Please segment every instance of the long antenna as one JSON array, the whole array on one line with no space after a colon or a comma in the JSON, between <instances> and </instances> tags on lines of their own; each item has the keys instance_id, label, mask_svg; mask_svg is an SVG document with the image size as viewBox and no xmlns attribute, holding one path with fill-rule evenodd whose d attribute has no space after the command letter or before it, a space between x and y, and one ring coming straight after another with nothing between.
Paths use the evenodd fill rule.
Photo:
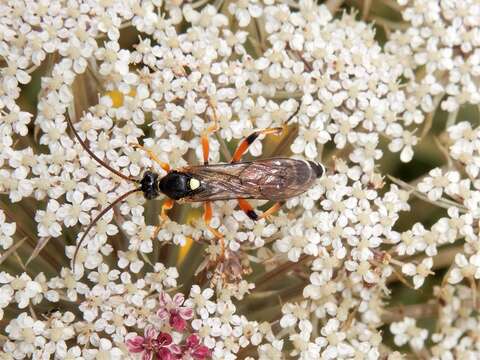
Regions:
<instances>
[{"instance_id":1,"label":"long antenna","mask_svg":"<svg viewBox=\"0 0 480 360\"><path fill-rule=\"evenodd\" d=\"M122 178L128 181L134 182L138 183L139 181L138 180L123 174L119 171L114 169L95 155L87 146L83 140L81 138L78 133L75 129L71 120L68 114L67 113L66 118L68 124L75 136L78 141L88 154L101 165L106 168L113 173Z\"/></svg>"},{"instance_id":2,"label":"long antenna","mask_svg":"<svg viewBox=\"0 0 480 360\"><path fill-rule=\"evenodd\" d=\"M297 108L291 116L289 117L285 123L287 126L290 121L291 120L297 115L301 107L301 104L299 104Z\"/></svg>"},{"instance_id":3,"label":"long antenna","mask_svg":"<svg viewBox=\"0 0 480 360\"><path fill-rule=\"evenodd\" d=\"M92 221L88 227L85 231L80 240L77 244L73 257L72 272L75 273L75 269L76 259L79 250L88 233L99 220L110 210L118 203L122 201L130 195L136 192L141 191L141 186L140 188L136 188L129 191L125 193L112 202L112 203L100 212Z\"/></svg>"}]
</instances>

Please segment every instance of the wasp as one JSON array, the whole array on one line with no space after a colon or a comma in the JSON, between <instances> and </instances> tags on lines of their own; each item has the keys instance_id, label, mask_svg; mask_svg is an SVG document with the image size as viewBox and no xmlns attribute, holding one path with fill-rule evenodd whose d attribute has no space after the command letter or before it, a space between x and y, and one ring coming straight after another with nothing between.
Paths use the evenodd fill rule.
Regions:
<instances>
[{"instance_id":1,"label":"wasp","mask_svg":"<svg viewBox=\"0 0 480 360\"><path fill-rule=\"evenodd\" d=\"M236 199L240 207L250 219L257 220L268 217L280 208L285 200L303 193L313 185L316 179L320 177L325 173L324 165L311 161L282 157L249 161L241 161L242 157L247 151L250 145L261 135L274 134L280 134L284 128L279 127L263 129L254 132L240 142L229 163L209 164L209 147L208 136L218 129L215 110L213 106L214 121L201 136L201 140L203 156L203 165L189 166L178 169L171 169L168 164L160 161L153 152L138 145L136 147L143 149L167 174L163 176L153 171L146 171L140 179L130 177L113 168L95 155L88 147L75 129L70 118L66 116L68 124L77 140L90 156L102 166L122 178L140 186L121 195L94 218L78 242L73 258L73 271L78 252L88 233L98 221L102 217L117 204L135 192L142 192L144 197L148 200L154 199L163 194L167 196L167 200L162 205L160 217L164 220L168 217L166 212L173 207L175 201L182 202L204 202L204 213L203 218L207 228L218 238L223 239L223 235L217 230L211 227L212 212L211 201ZM249 203L247 199L258 199L274 201L273 205L262 214L258 214ZM158 226L154 235L157 235L160 228Z\"/></svg>"}]
</instances>

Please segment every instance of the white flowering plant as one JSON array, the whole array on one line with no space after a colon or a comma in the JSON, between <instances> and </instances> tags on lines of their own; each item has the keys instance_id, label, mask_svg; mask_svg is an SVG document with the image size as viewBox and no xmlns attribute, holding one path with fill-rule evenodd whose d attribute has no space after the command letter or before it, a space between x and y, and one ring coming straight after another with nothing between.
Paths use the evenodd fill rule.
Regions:
<instances>
[{"instance_id":1,"label":"white flowering plant","mask_svg":"<svg viewBox=\"0 0 480 360\"><path fill-rule=\"evenodd\" d=\"M219 0L5 0L0 5L0 359L363 359L479 359L480 199L480 3L475 0L371 0L367 1ZM324 164L326 172L300 195L291 198L276 212L254 222L233 200L212 202L211 222L202 219L200 203L171 204L164 194L150 200L134 189L131 179L139 179L149 171L164 176L169 170L202 163L208 133L210 163L229 163L236 146L255 130L282 127L282 133L252 142L245 157L249 160L286 156ZM266 201L249 201L263 210Z\"/></svg>"}]
</instances>

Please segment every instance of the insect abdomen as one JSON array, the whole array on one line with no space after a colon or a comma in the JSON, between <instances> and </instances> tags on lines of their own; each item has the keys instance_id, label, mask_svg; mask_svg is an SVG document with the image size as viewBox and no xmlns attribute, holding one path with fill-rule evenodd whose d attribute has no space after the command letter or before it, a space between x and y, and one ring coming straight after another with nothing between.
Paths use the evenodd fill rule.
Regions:
<instances>
[{"instance_id":1,"label":"insect abdomen","mask_svg":"<svg viewBox=\"0 0 480 360\"><path fill-rule=\"evenodd\" d=\"M302 194L312 187L316 179L322 176L325 171L323 165L309 161L286 158L279 159L270 159L275 165L270 167L274 170L274 173L267 177L261 187L261 192L265 199L276 201L281 201Z\"/></svg>"},{"instance_id":2,"label":"insect abdomen","mask_svg":"<svg viewBox=\"0 0 480 360\"><path fill-rule=\"evenodd\" d=\"M322 177L325 172L325 169L323 165L318 163L316 163L312 161L308 161L310 164L312 168L315 172L317 177L318 178Z\"/></svg>"}]
</instances>

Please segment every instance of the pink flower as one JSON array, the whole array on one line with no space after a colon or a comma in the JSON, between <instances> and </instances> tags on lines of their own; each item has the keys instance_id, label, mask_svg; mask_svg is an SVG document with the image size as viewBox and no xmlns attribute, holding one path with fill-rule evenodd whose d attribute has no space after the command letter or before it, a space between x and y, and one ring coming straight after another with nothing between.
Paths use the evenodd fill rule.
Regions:
<instances>
[{"instance_id":1,"label":"pink flower","mask_svg":"<svg viewBox=\"0 0 480 360\"><path fill-rule=\"evenodd\" d=\"M158 350L156 354L156 358L160 360L174 360L179 359L167 348L162 348Z\"/></svg>"},{"instance_id":2,"label":"pink flower","mask_svg":"<svg viewBox=\"0 0 480 360\"><path fill-rule=\"evenodd\" d=\"M157 343L156 359L163 360L174 360L179 358L175 354L178 345L172 344L172 337L170 334L161 332L156 339Z\"/></svg>"},{"instance_id":3,"label":"pink flower","mask_svg":"<svg viewBox=\"0 0 480 360\"><path fill-rule=\"evenodd\" d=\"M178 345L172 343L172 337L170 334L161 332L157 336L155 331L151 326L145 329L145 336L135 336L134 338L127 340L126 344L129 351L133 353L143 353L142 360L149 360L153 359L153 355L155 355L155 359L168 360L174 360L179 359L179 355L181 351Z\"/></svg>"},{"instance_id":4,"label":"pink flower","mask_svg":"<svg viewBox=\"0 0 480 360\"><path fill-rule=\"evenodd\" d=\"M186 348L184 354L185 355L190 355L190 357L196 360L203 360L209 358L211 355L211 351L204 345L200 344L200 338L195 334L191 334L186 340Z\"/></svg>"},{"instance_id":5,"label":"pink flower","mask_svg":"<svg viewBox=\"0 0 480 360\"><path fill-rule=\"evenodd\" d=\"M156 350L157 339L155 339L156 335L156 331L151 327L145 329L145 336L135 336L134 338L127 340L126 344L129 351L133 353L139 353L143 352L142 360L148 360L152 359L152 355Z\"/></svg>"},{"instance_id":6,"label":"pink flower","mask_svg":"<svg viewBox=\"0 0 480 360\"><path fill-rule=\"evenodd\" d=\"M181 331L185 330L187 324L187 320L190 320L193 316L193 310L187 307L181 306L185 300L183 294L178 293L172 298L166 293L162 291L159 302L160 307L157 313L161 320L168 320L170 325L173 329L177 331Z\"/></svg>"},{"instance_id":7,"label":"pink flower","mask_svg":"<svg viewBox=\"0 0 480 360\"><path fill-rule=\"evenodd\" d=\"M158 336L156 340L157 341L157 345L159 348L168 347L172 342L172 337L170 334L161 332Z\"/></svg>"}]
</instances>

